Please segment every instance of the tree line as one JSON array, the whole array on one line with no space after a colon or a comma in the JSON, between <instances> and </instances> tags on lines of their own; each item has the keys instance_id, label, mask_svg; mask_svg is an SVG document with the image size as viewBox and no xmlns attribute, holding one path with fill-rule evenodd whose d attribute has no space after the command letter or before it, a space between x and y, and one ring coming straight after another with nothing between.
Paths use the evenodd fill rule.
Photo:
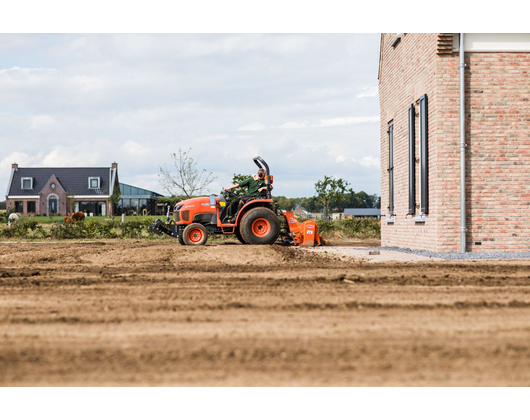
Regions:
<instances>
[{"instance_id":1,"label":"tree line","mask_svg":"<svg viewBox=\"0 0 530 420\"><path fill-rule=\"evenodd\" d=\"M277 200L279 207L283 210L293 210L299 205L310 212L322 213L327 214L335 212L344 212L344 208L380 208L380 197L376 194L369 194L363 191L355 192L352 188L348 188L350 183L342 178L336 179L333 177L324 176L324 180L319 180L315 185L315 195L308 197L302 197L290 198L283 196L272 196ZM167 203L173 206L180 201L191 197L180 194L180 195L172 194L171 196L160 198L158 203ZM238 174L234 174L232 180L233 185L238 184L249 177L249 175ZM246 193L244 188L236 188L234 191L236 195L242 196Z\"/></svg>"}]
</instances>

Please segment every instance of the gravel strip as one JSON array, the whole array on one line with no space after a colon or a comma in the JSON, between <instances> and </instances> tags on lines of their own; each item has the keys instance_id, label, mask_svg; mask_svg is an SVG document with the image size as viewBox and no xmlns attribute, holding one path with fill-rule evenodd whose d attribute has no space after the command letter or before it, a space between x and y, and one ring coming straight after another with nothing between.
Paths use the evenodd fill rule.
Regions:
<instances>
[{"instance_id":1,"label":"gravel strip","mask_svg":"<svg viewBox=\"0 0 530 420\"><path fill-rule=\"evenodd\" d=\"M449 260L497 260L508 259L512 260L519 259L530 259L530 251L512 252L477 252L455 253L439 253L422 250L412 250L408 248L390 247L368 247L364 248L358 248L356 249L394 251L419 255L427 257L438 258Z\"/></svg>"}]
</instances>

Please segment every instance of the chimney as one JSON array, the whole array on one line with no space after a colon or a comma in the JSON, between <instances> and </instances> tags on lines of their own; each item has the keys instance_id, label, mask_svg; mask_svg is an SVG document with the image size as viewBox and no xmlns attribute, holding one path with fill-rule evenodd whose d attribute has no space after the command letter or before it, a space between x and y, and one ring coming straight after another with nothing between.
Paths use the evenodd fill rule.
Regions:
<instances>
[{"instance_id":1,"label":"chimney","mask_svg":"<svg viewBox=\"0 0 530 420\"><path fill-rule=\"evenodd\" d=\"M111 166L112 169L117 169L118 164L115 162L113 162Z\"/></svg>"},{"instance_id":2,"label":"chimney","mask_svg":"<svg viewBox=\"0 0 530 420\"><path fill-rule=\"evenodd\" d=\"M12 169L18 170L18 164L17 163L13 163L12 165Z\"/></svg>"}]
</instances>

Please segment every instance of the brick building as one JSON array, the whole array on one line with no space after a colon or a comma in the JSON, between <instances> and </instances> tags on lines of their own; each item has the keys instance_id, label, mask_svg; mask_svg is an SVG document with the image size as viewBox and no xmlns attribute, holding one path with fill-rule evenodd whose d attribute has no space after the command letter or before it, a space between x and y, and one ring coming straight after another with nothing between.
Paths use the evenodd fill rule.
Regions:
<instances>
[{"instance_id":1,"label":"brick building","mask_svg":"<svg viewBox=\"0 0 530 420\"><path fill-rule=\"evenodd\" d=\"M112 206L109 199L119 187L117 164L113 163L111 167L65 168L19 168L17 164L13 164L6 195L6 207L15 209L17 213L24 216L35 214L47 215L54 214L64 214L81 211L94 216L104 216L112 214Z\"/></svg>"},{"instance_id":2,"label":"brick building","mask_svg":"<svg viewBox=\"0 0 530 420\"><path fill-rule=\"evenodd\" d=\"M463 34L463 74L460 78L460 34L382 34L380 51L379 86L381 125L381 195L382 245L424 249L437 252L486 251L498 250L517 251L530 250L530 34ZM460 100L464 102L464 130L460 124ZM463 153L465 170L461 171L461 149ZM460 98L461 79L466 93ZM461 195L461 185L465 185L465 194Z\"/></svg>"}]
</instances>

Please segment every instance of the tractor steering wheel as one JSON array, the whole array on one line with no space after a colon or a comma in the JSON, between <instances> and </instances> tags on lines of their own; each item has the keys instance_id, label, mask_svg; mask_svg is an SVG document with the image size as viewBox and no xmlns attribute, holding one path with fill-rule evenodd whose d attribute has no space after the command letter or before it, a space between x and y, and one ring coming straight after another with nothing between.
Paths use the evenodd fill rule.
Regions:
<instances>
[{"instance_id":1,"label":"tractor steering wheel","mask_svg":"<svg viewBox=\"0 0 530 420\"><path fill-rule=\"evenodd\" d=\"M224 190L223 188L223 193L225 193L231 198L237 197L239 195L235 194L232 190Z\"/></svg>"}]
</instances>

